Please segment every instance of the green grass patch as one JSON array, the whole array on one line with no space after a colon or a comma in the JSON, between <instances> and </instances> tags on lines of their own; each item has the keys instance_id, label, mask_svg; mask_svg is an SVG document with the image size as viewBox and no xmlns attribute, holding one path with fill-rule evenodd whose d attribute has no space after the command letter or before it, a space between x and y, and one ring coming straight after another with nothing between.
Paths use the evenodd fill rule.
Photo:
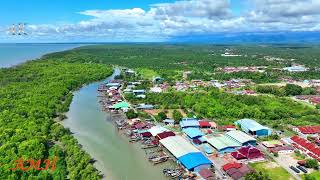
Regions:
<instances>
[{"instance_id":1,"label":"green grass patch","mask_svg":"<svg viewBox=\"0 0 320 180\"><path fill-rule=\"evenodd\" d=\"M291 178L290 174L283 168L279 166L279 165L274 162L263 162L261 163L251 163L249 164L250 166L251 167L257 171L260 171L264 173L268 174L271 179L287 180Z\"/></svg>"},{"instance_id":2,"label":"green grass patch","mask_svg":"<svg viewBox=\"0 0 320 180\"><path fill-rule=\"evenodd\" d=\"M309 180L310 179L320 180L320 171L315 171L311 173L306 175L303 175L302 178L306 180L308 176Z\"/></svg>"},{"instance_id":3,"label":"green grass patch","mask_svg":"<svg viewBox=\"0 0 320 180\"><path fill-rule=\"evenodd\" d=\"M298 151L296 151L293 156L296 160L305 160L305 158L306 158L304 154L302 154Z\"/></svg>"},{"instance_id":4,"label":"green grass patch","mask_svg":"<svg viewBox=\"0 0 320 180\"><path fill-rule=\"evenodd\" d=\"M285 129L283 134L285 135L283 136L290 137L296 135L296 133L294 131Z\"/></svg>"},{"instance_id":5,"label":"green grass patch","mask_svg":"<svg viewBox=\"0 0 320 180\"><path fill-rule=\"evenodd\" d=\"M141 74L144 78L152 80L153 78L159 76L158 73L151 69L143 68L139 68L138 67L137 72Z\"/></svg>"}]
</instances>

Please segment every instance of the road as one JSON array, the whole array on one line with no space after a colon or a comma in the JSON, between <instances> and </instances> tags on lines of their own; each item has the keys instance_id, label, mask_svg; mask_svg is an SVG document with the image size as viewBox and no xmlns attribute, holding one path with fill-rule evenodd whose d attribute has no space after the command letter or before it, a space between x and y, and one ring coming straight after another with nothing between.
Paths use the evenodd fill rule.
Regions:
<instances>
[{"instance_id":1,"label":"road","mask_svg":"<svg viewBox=\"0 0 320 180\"><path fill-rule=\"evenodd\" d=\"M280 160L280 159L275 157L270 153L263 147L262 146L260 143L258 146L258 148L264 152L264 154L268 155L271 158L279 165L283 168L288 172L290 173L292 177L293 177L297 180L302 180L301 177L288 167L291 165L295 165L293 164L287 164L287 162L285 161Z\"/></svg>"}]
</instances>

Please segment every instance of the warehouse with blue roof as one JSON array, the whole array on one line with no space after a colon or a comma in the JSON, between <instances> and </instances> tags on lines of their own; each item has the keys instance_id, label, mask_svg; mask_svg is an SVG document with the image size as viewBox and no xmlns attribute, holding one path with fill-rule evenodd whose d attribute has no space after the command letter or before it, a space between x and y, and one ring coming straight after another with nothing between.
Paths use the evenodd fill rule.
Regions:
<instances>
[{"instance_id":1,"label":"warehouse with blue roof","mask_svg":"<svg viewBox=\"0 0 320 180\"><path fill-rule=\"evenodd\" d=\"M242 146L246 146L251 145L256 146L256 139L243 132L238 130L233 130L235 131L230 131L224 134L228 137L227 138L233 139L232 140L237 142L238 143Z\"/></svg>"},{"instance_id":2,"label":"warehouse with blue roof","mask_svg":"<svg viewBox=\"0 0 320 180\"><path fill-rule=\"evenodd\" d=\"M211 167L213 163L195 147L188 141L181 136L176 135L178 136L173 136L165 138L160 140L160 144L164 147L177 159L178 163L179 163L184 166L187 170L192 171L199 171L204 168L209 168Z\"/></svg>"},{"instance_id":3,"label":"warehouse with blue roof","mask_svg":"<svg viewBox=\"0 0 320 180\"><path fill-rule=\"evenodd\" d=\"M212 163L209 159L204 156L201 152L191 152L193 153L189 153L178 158L179 162L189 170L198 171L199 171L204 168L210 168L210 167Z\"/></svg>"},{"instance_id":4,"label":"warehouse with blue roof","mask_svg":"<svg viewBox=\"0 0 320 180\"><path fill-rule=\"evenodd\" d=\"M271 135L272 131L271 129L262 125L251 119L242 119L235 122L235 124L239 126L242 130L248 134L258 136L258 137L262 136L266 136Z\"/></svg>"},{"instance_id":5,"label":"warehouse with blue roof","mask_svg":"<svg viewBox=\"0 0 320 180\"><path fill-rule=\"evenodd\" d=\"M221 154L228 153L236 151L236 149L241 147L241 144L237 141L234 140L223 134L215 134L213 135L207 135L204 137L209 144L217 150L218 154Z\"/></svg>"}]
</instances>

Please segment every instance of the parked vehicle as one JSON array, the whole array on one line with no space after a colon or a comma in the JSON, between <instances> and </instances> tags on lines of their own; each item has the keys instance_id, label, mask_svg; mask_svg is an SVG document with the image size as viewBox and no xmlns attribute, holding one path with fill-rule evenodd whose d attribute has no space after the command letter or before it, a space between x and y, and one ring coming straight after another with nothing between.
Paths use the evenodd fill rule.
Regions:
<instances>
[{"instance_id":1,"label":"parked vehicle","mask_svg":"<svg viewBox=\"0 0 320 180\"><path fill-rule=\"evenodd\" d=\"M308 171L303 167L299 165L295 166L300 170L305 173L308 173Z\"/></svg>"},{"instance_id":2,"label":"parked vehicle","mask_svg":"<svg viewBox=\"0 0 320 180\"><path fill-rule=\"evenodd\" d=\"M296 168L294 166L290 166L290 170L291 168L294 172L299 173L301 172Z\"/></svg>"}]
</instances>

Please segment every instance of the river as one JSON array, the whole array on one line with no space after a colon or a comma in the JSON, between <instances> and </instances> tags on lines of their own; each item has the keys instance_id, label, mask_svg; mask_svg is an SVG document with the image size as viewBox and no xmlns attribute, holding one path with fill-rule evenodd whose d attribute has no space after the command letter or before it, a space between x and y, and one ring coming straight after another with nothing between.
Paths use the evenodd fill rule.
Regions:
<instances>
[{"instance_id":1,"label":"river","mask_svg":"<svg viewBox=\"0 0 320 180\"><path fill-rule=\"evenodd\" d=\"M118 132L110 118L110 114L101 110L101 107L98 101L97 92L97 88L102 82L106 82L114 78L115 75L119 74L119 69L116 69L113 75L103 81L90 84L82 88L74 93L74 97L67 114L67 119L62 122L65 127L69 128L74 134L74 136L83 147L83 149L91 155L96 161L95 166L105 175L106 179L121 180L161 180L165 179L162 173L163 168L168 167L168 163L161 164L155 166L147 161L144 150L141 149L139 143L133 144L128 142L128 138Z\"/></svg>"},{"instance_id":2,"label":"river","mask_svg":"<svg viewBox=\"0 0 320 180\"><path fill-rule=\"evenodd\" d=\"M64 126L69 128L73 132L75 137L87 152L96 160L95 166L105 175L106 179L121 180L161 180L166 178L162 174L162 169L169 166L166 164L154 166L146 160L145 154L138 144L133 144L129 143L127 137L125 137L118 132L112 122L110 121L109 114L102 111L98 102L97 93L97 88L100 83L109 81L119 72L118 68L113 75L104 81L93 83L80 89L80 90L74 93L74 97L70 107L70 110L67 114L67 119L63 122ZM0 68L13 66L24 62L30 59L40 58L43 54L66 50L81 46L80 44L0 44Z\"/></svg>"}]
</instances>

